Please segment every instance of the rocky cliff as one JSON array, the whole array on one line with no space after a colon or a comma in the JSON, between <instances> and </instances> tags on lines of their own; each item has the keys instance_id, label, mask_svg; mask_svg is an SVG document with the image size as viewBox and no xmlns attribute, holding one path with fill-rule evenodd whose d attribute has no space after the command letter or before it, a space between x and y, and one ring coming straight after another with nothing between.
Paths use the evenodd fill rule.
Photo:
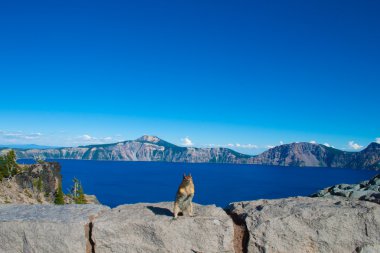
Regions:
<instances>
[{"instance_id":1,"label":"rocky cliff","mask_svg":"<svg viewBox=\"0 0 380 253\"><path fill-rule=\"evenodd\" d=\"M154 136L144 136L132 141L126 141L112 144L94 145L64 148L44 149L16 149L18 158L28 158L43 157L49 159L74 159L107 160L142 161L188 162L197 163L231 163L254 164L288 166L306 166L339 167L366 169L380 169L380 144L376 143L372 143L365 149L359 152L346 152L330 147L318 144L306 143L294 143L282 145L268 150L257 156L253 156L242 154L227 148L206 148L184 147L177 146Z\"/></svg>"},{"instance_id":2,"label":"rocky cliff","mask_svg":"<svg viewBox=\"0 0 380 253\"><path fill-rule=\"evenodd\" d=\"M154 136L144 136L132 141L126 141L112 144L94 145L65 148L47 149L28 149L24 150L18 149L16 151L18 158L33 158L41 156L47 159L78 159L101 160L113 160L136 161L154 161L177 162L208 162L231 163L248 163L251 156L242 154L226 148L204 148L182 147L169 143Z\"/></svg>"},{"instance_id":3,"label":"rocky cliff","mask_svg":"<svg viewBox=\"0 0 380 253\"><path fill-rule=\"evenodd\" d=\"M60 173L61 167L59 163L55 162L41 162L36 164L23 165L19 165L20 169L19 173L11 177L0 180L0 203L16 203L39 204L48 204L54 203L56 190L57 190L59 185L62 181L62 177ZM95 195L90 195L84 194L85 203L98 204L99 202ZM64 201L67 205L76 201L70 196L65 194Z\"/></svg>"},{"instance_id":4,"label":"rocky cliff","mask_svg":"<svg viewBox=\"0 0 380 253\"><path fill-rule=\"evenodd\" d=\"M359 152L346 152L319 144L300 142L302 143L293 143L279 146L268 150L257 156L252 159L253 163L267 165L294 166L336 167L362 169L380 169L380 144L376 143L372 143L365 149Z\"/></svg>"},{"instance_id":5,"label":"rocky cliff","mask_svg":"<svg viewBox=\"0 0 380 253\"><path fill-rule=\"evenodd\" d=\"M44 163L28 165L21 165L21 172L13 177L5 178L0 181L0 203L28 203L32 204L43 203L53 203L54 199L54 194L58 186L59 182L61 182L60 165L55 162L44 162Z\"/></svg>"}]
</instances>

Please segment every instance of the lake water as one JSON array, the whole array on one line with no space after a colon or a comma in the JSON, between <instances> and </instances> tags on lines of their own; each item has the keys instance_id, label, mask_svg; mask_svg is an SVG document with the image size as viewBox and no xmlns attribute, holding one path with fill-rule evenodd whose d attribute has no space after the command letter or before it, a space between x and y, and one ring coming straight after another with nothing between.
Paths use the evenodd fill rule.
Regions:
<instances>
[{"instance_id":1,"label":"lake water","mask_svg":"<svg viewBox=\"0 0 380 253\"><path fill-rule=\"evenodd\" d=\"M230 164L202 164L151 162L92 161L86 160L53 160L60 163L62 167L63 183L63 189L66 193L71 186L73 177L78 178L82 183L86 194L95 194L101 203L113 207L121 204L143 202L173 201L178 186L181 182L183 173L191 173L195 184L195 193L194 202L202 204L213 204L224 207L231 202L246 200L267 199L280 198L294 196L307 196L323 188L340 183L356 183L368 179L377 174L376 171L333 168L289 167ZM21 163L31 163L31 160L20 160Z\"/></svg>"}]
</instances>

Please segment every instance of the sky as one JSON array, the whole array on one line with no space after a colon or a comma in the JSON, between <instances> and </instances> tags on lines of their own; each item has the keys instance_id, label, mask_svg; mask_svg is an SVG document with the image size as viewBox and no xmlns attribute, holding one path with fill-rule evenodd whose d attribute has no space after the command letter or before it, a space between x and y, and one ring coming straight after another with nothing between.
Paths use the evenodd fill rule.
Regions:
<instances>
[{"instance_id":1,"label":"sky","mask_svg":"<svg viewBox=\"0 0 380 253\"><path fill-rule=\"evenodd\" d=\"M380 88L380 1L316 1L221 1L79 1L0 1L0 144L33 144L60 146L75 146L94 143L109 143L137 138L145 134L154 135L178 145L203 147L226 146L247 154L257 154L270 147L286 143L305 141L324 144L347 150L357 151L374 141L380 142L379 92Z\"/></svg>"}]
</instances>

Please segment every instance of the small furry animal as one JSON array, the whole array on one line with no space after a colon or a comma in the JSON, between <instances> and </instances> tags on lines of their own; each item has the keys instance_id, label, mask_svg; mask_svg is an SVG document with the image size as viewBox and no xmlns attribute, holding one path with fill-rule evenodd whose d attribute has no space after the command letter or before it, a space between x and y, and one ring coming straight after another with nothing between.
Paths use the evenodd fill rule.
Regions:
<instances>
[{"instance_id":1,"label":"small furry animal","mask_svg":"<svg viewBox=\"0 0 380 253\"><path fill-rule=\"evenodd\" d=\"M174 204L174 211L173 209L174 219L178 218L178 214L181 210L183 212L187 211L190 216L193 216L193 207L192 200L194 196L194 185L193 180L191 175L190 173L187 177L184 173L183 178L183 179L180 185L176 194L176 198Z\"/></svg>"}]
</instances>

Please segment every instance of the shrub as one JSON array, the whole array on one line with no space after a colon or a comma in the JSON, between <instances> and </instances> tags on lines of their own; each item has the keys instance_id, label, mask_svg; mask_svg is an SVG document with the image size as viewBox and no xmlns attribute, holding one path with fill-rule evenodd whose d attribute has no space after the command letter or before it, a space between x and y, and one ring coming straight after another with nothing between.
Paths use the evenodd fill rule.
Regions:
<instances>
[{"instance_id":1,"label":"shrub","mask_svg":"<svg viewBox=\"0 0 380 253\"><path fill-rule=\"evenodd\" d=\"M59 184L58 188L55 193L55 198L54 203L58 205L63 205L65 204L64 199L64 195L62 190L62 186L63 185Z\"/></svg>"}]
</instances>

